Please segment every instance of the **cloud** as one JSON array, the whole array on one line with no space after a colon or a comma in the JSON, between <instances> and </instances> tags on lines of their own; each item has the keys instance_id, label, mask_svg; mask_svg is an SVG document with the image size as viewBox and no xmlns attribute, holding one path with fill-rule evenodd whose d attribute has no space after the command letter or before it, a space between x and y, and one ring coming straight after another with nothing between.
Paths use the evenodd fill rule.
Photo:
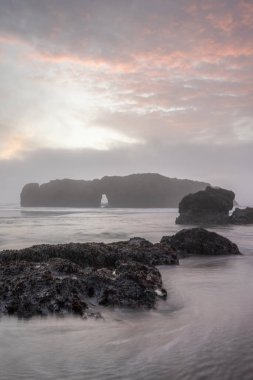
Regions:
<instances>
[{"instance_id":1,"label":"cloud","mask_svg":"<svg viewBox=\"0 0 253 380\"><path fill-rule=\"evenodd\" d=\"M9 135L4 141L0 143L0 160L9 160L13 158L17 158L21 157L22 153L23 153L28 150L28 144L25 138L25 137L18 135Z\"/></svg>"},{"instance_id":2,"label":"cloud","mask_svg":"<svg viewBox=\"0 0 253 380\"><path fill-rule=\"evenodd\" d=\"M252 23L253 9L251 0L182 0L178 1L150 0L72 0L0 0L0 70L1 80L0 97L1 101L0 118L0 163L14 172L13 163L26 163L31 175L24 171L24 178L29 179L37 175L31 159L38 165L41 159L41 179L49 179L43 172L49 169L50 176L72 176L67 165L68 160L78 167L78 177L85 177L82 166L76 163L82 161L80 157L85 157L93 162L94 173L109 174L122 169L122 173L135 171L137 161L139 170L165 172L174 175L221 181L230 173L231 177L247 181L249 162L243 163L239 153L245 158L244 149L248 152L252 144L253 116L253 83L252 70L253 60ZM231 152L237 157L238 162L246 168L235 175L233 168L236 164ZM57 162L54 171L43 152ZM226 165L222 165L222 150L229 159ZM189 165L186 173L184 159ZM207 172L210 178L202 178Z\"/></svg>"}]
</instances>

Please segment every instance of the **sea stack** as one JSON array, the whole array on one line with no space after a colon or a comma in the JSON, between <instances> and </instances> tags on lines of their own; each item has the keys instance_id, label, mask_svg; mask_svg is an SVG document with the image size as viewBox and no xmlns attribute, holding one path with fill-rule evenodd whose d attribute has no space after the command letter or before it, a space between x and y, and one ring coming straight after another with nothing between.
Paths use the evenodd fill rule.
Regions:
<instances>
[{"instance_id":1,"label":"sea stack","mask_svg":"<svg viewBox=\"0 0 253 380\"><path fill-rule=\"evenodd\" d=\"M179 214L180 214L176 220L176 224L185 224L204 225L225 224L229 223L229 211L233 208L233 204L235 196L234 192L225 189L207 186L205 190L199 191L195 193L187 195L183 198L179 204Z\"/></svg>"}]
</instances>

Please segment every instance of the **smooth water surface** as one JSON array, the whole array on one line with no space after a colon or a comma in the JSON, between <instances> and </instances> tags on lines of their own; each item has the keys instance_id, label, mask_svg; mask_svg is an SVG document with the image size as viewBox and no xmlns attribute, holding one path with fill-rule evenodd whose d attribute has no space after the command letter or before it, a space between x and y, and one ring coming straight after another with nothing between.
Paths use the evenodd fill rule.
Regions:
<instances>
[{"instance_id":1,"label":"smooth water surface","mask_svg":"<svg viewBox=\"0 0 253 380\"><path fill-rule=\"evenodd\" d=\"M169 295L167 300L159 302L155 311L138 311L102 309L103 320L83 320L79 318L57 318L35 319L24 321L13 318L3 318L0 322L0 380L31 379L92 379L118 379L225 380L252 380L253 374L253 226L234 226L213 229L237 243L244 255L236 257L193 257L181 260L180 266L160 267L162 273L164 285ZM15 205L5 205L0 208L0 249L24 247L41 243L58 243L72 241L108 241L126 239L135 236L141 236L153 241L159 241L164 234L172 234L182 228L173 224L178 211L170 209L53 209L38 208L21 210Z\"/></svg>"}]
</instances>

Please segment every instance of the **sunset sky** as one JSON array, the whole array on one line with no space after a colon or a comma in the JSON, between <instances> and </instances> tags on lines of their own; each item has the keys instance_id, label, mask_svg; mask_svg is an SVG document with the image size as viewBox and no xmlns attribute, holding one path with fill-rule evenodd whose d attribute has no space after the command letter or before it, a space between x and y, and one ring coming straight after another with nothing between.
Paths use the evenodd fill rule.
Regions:
<instances>
[{"instance_id":1,"label":"sunset sky","mask_svg":"<svg viewBox=\"0 0 253 380\"><path fill-rule=\"evenodd\" d=\"M0 202L17 200L22 186L27 182L43 182L57 178L79 178L90 179L107 175L121 175L139 172L157 172L172 177L204 180L236 191L238 201L253 205L253 0L23 0L0 0L0 169L1 177Z\"/></svg>"}]
</instances>

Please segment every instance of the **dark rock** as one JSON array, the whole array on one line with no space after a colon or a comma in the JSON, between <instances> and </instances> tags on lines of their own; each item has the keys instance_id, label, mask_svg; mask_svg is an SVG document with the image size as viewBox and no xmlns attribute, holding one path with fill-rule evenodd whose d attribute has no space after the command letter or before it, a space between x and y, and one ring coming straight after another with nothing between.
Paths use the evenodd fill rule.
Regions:
<instances>
[{"instance_id":1,"label":"dark rock","mask_svg":"<svg viewBox=\"0 0 253 380\"><path fill-rule=\"evenodd\" d=\"M169 246L164 246L159 243L153 244L144 239L140 238L134 238L127 241L125 241L107 244L107 247L117 255L115 259L122 262L134 261L154 266L161 265L170 265L179 264L177 252Z\"/></svg>"},{"instance_id":2,"label":"dark rock","mask_svg":"<svg viewBox=\"0 0 253 380\"><path fill-rule=\"evenodd\" d=\"M58 207L63 207L67 206L76 207L100 207L101 199L101 192L99 180L88 181L78 180L64 179L62 180L54 180L40 186L37 184L28 184L23 187L20 197L21 199L21 206L26 207L46 206L49 207L53 206Z\"/></svg>"},{"instance_id":3,"label":"dark rock","mask_svg":"<svg viewBox=\"0 0 253 380\"><path fill-rule=\"evenodd\" d=\"M129 307L134 308L141 307L150 308L154 307L157 298L166 298L167 293L162 287L161 273L153 266L163 264L171 265L179 263L176 252L171 247L160 244L153 244L144 239L134 238L127 241L108 244L96 243L79 244L75 243L56 245L40 245L20 250L0 251L0 314L8 314L26 318L36 315L61 314L71 313L80 315L84 317L93 316L98 317L99 313L94 310L95 305Z\"/></svg>"},{"instance_id":4,"label":"dark rock","mask_svg":"<svg viewBox=\"0 0 253 380\"><path fill-rule=\"evenodd\" d=\"M144 208L150 208L177 207L178 203L182 197L190 192L204 189L207 184L202 182L165 177L159 174L153 173L145 173L141 174L134 174L122 177L118 176L110 177L104 177L101 179L102 191L107 197L109 207Z\"/></svg>"},{"instance_id":5,"label":"dark rock","mask_svg":"<svg viewBox=\"0 0 253 380\"><path fill-rule=\"evenodd\" d=\"M244 209L242 209L236 208L229 219L230 223L235 224L241 225L248 224L253 224L253 208L248 207Z\"/></svg>"},{"instance_id":6,"label":"dark rock","mask_svg":"<svg viewBox=\"0 0 253 380\"><path fill-rule=\"evenodd\" d=\"M37 264L31 262L19 261L11 262L0 264L0 271L1 279L4 284L0 288L0 310L1 314L11 314L26 318L36 315L47 315L50 313L60 314L71 313L82 315L87 307L85 300L85 283L82 278L82 274L81 269L77 276L67 276L61 272L56 272L50 262Z\"/></svg>"},{"instance_id":7,"label":"dark rock","mask_svg":"<svg viewBox=\"0 0 253 380\"><path fill-rule=\"evenodd\" d=\"M178 251L181 256L192 255L239 255L241 254L236 244L233 243L228 239L214 232L208 231L202 228L193 228L191 229L184 229L172 236L164 236L161 240L161 244L167 244L173 248Z\"/></svg>"},{"instance_id":8,"label":"dark rock","mask_svg":"<svg viewBox=\"0 0 253 380\"><path fill-rule=\"evenodd\" d=\"M217 188L213 188L209 186L204 190L193 194L190 194L184 197L179 204L179 212L180 214L176 220L176 224L221 224L225 224L229 223L229 212L233 207L233 203L235 195L233 192L225 189Z\"/></svg>"},{"instance_id":9,"label":"dark rock","mask_svg":"<svg viewBox=\"0 0 253 380\"><path fill-rule=\"evenodd\" d=\"M112 272L107 269L101 269L96 271L87 279L89 288L89 292L92 286L94 290L93 297L94 295L100 305L109 306L121 306L135 308L144 306L151 309L155 303L157 294L156 293L157 289L161 291L162 282L160 273L156 268L135 262L131 262L129 263L122 263L118 265L116 269Z\"/></svg>"},{"instance_id":10,"label":"dark rock","mask_svg":"<svg viewBox=\"0 0 253 380\"><path fill-rule=\"evenodd\" d=\"M26 207L32 206L81 207L100 207L103 193L107 196L109 207L145 207L149 208L156 207L176 207L182 197L191 192L197 191L205 188L207 183L182 179L170 178L154 173L146 173L142 174L135 174L121 177L119 176L105 177L91 181L65 179L61 180L55 180L41 185L35 184L28 184L23 187L21 194L21 206Z\"/></svg>"},{"instance_id":11,"label":"dark rock","mask_svg":"<svg viewBox=\"0 0 253 380\"><path fill-rule=\"evenodd\" d=\"M38 205L38 207L41 203L40 196L40 187L38 183L29 183L24 186L21 193L21 205L24 206L34 206Z\"/></svg>"},{"instance_id":12,"label":"dark rock","mask_svg":"<svg viewBox=\"0 0 253 380\"><path fill-rule=\"evenodd\" d=\"M86 267L105 268L115 268L118 262L136 261L148 265L169 265L178 264L177 252L170 247L159 244L153 244L142 238L133 238L128 241L124 241L106 244L102 243L73 243L54 245L39 245L28 248L17 250L7 250L0 252L0 262L4 262L20 260L35 262L45 262L52 258L60 258L70 260L72 271L74 263L79 265L84 268Z\"/></svg>"}]
</instances>

